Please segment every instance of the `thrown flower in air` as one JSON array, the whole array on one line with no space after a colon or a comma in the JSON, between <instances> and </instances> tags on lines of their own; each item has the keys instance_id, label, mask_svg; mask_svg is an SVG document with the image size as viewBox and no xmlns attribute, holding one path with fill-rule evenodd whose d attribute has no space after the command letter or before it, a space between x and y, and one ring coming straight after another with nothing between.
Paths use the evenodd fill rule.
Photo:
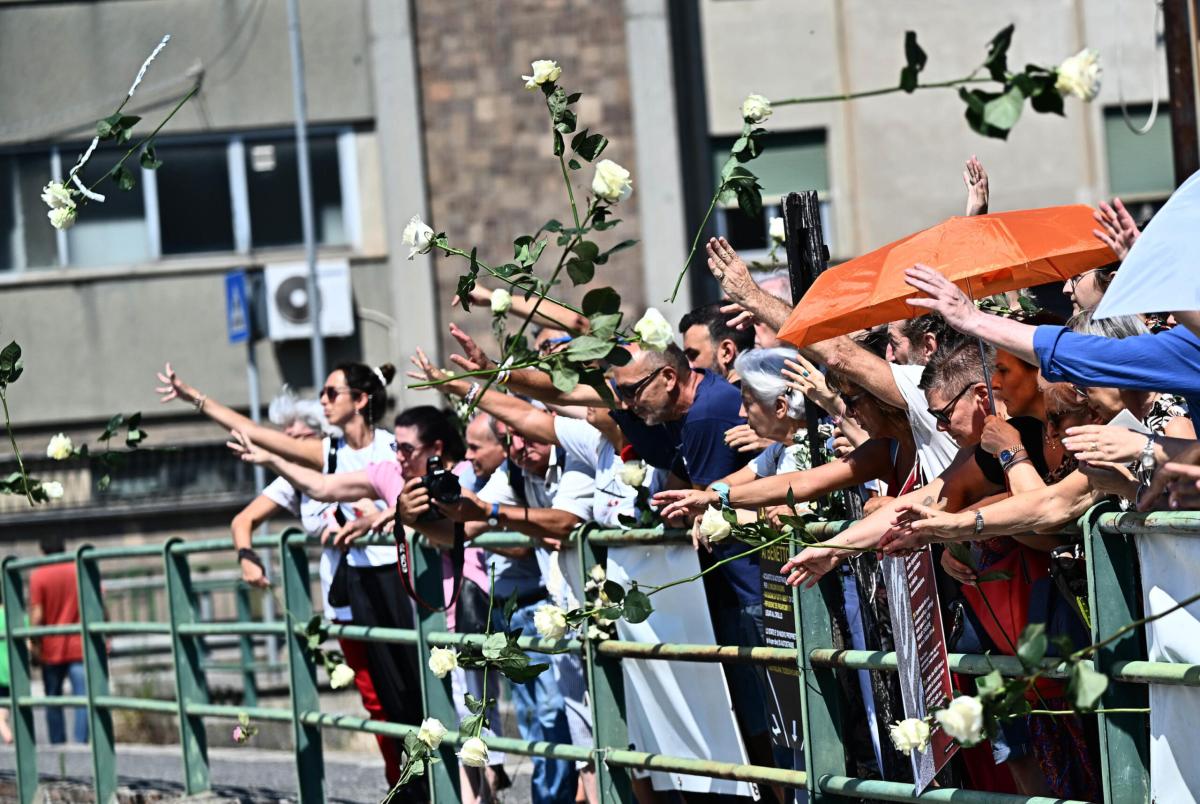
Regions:
<instances>
[{"instance_id":1,"label":"thrown flower in air","mask_svg":"<svg viewBox=\"0 0 1200 804\"><path fill-rule=\"evenodd\" d=\"M983 707L980 701L972 696L959 696L952 701L947 708L936 711L934 717L946 733L964 745L973 745L983 737Z\"/></svg>"},{"instance_id":2,"label":"thrown flower in air","mask_svg":"<svg viewBox=\"0 0 1200 804\"><path fill-rule=\"evenodd\" d=\"M59 433L50 439L46 450L46 454L49 458L60 461L68 458L72 455L74 450L73 443L70 437L62 433Z\"/></svg>"},{"instance_id":3,"label":"thrown flower in air","mask_svg":"<svg viewBox=\"0 0 1200 804\"><path fill-rule=\"evenodd\" d=\"M764 96L757 94L750 94L743 102L741 110L743 119L752 123L761 123L771 116L773 111L770 101Z\"/></svg>"},{"instance_id":4,"label":"thrown flower in air","mask_svg":"<svg viewBox=\"0 0 1200 804\"><path fill-rule=\"evenodd\" d=\"M502 288L497 288L492 293L490 301L490 306L491 310L494 315L502 315L508 312L512 305L512 297L510 292Z\"/></svg>"},{"instance_id":5,"label":"thrown flower in air","mask_svg":"<svg viewBox=\"0 0 1200 804\"><path fill-rule=\"evenodd\" d=\"M560 640L565 636L567 629L567 622L564 610L558 606L547 604L538 608L534 614L534 626L540 637L551 640Z\"/></svg>"},{"instance_id":6,"label":"thrown flower in air","mask_svg":"<svg viewBox=\"0 0 1200 804\"><path fill-rule=\"evenodd\" d=\"M457 650L450 648L432 647L430 650L430 656L428 662L428 666L431 672L439 678L443 678L454 669L458 667L458 654Z\"/></svg>"},{"instance_id":7,"label":"thrown flower in air","mask_svg":"<svg viewBox=\"0 0 1200 804\"><path fill-rule=\"evenodd\" d=\"M47 214L49 220L54 229L64 230L68 229L75 224L77 216L77 210L73 207L65 207L50 210Z\"/></svg>"},{"instance_id":8,"label":"thrown flower in air","mask_svg":"<svg viewBox=\"0 0 1200 804\"><path fill-rule=\"evenodd\" d=\"M58 499L62 497L64 493L64 489L61 483L56 481L46 481L41 484L41 487L48 499Z\"/></svg>"},{"instance_id":9,"label":"thrown flower in air","mask_svg":"<svg viewBox=\"0 0 1200 804\"><path fill-rule=\"evenodd\" d=\"M347 664L343 662L336 665L330 673L330 687L333 689L338 689L353 683L356 675L354 669Z\"/></svg>"},{"instance_id":10,"label":"thrown flower in air","mask_svg":"<svg viewBox=\"0 0 1200 804\"><path fill-rule=\"evenodd\" d=\"M1095 49L1085 48L1075 55L1065 59L1057 69L1055 88L1062 96L1073 95L1085 101L1092 101L1100 91L1102 70L1099 60L1099 54Z\"/></svg>"},{"instance_id":11,"label":"thrown flower in air","mask_svg":"<svg viewBox=\"0 0 1200 804\"><path fill-rule=\"evenodd\" d=\"M73 192L61 182L51 182L43 188L41 199L51 210L55 209L66 208L74 209L76 205L73 196Z\"/></svg>"},{"instance_id":12,"label":"thrown flower in air","mask_svg":"<svg viewBox=\"0 0 1200 804\"><path fill-rule=\"evenodd\" d=\"M640 487L644 481L647 473L646 465L643 461L639 460L625 462L622 466L618 474L619 480L626 485L635 489Z\"/></svg>"},{"instance_id":13,"label":"thrown flower in air","mask_svg":"<svg viewBox=\"0 0 1200 804\"><path fill-rule=\"evenodd\" d=\"M597 197L611 204L620 202L628 198L632 191L632 182L630 172L618 164L608 159L604 159L596 164L595 171L591 187Z\"/></svg>"},{"instance_id":14,"label":"thrown flower in air","mask_svg":"<svg viewBox=\"0 0 1200 804\"><path fill-rule=\"evenodd\" d=\"M928 744L930 735L930 726L925 720L917 718L908 718L889 727L890 738L897 749L908 757L914 749L919 752L924 752Z\"/></svg>"},{"instance_id":15,"label":"thrown flower in air","mask_svg":"<svg viewBox=\"0 0 1200 804\"><path fill-rule=\"evenodd\" d=\"M407 259L413 260L416 255L428 253L432 249L434 242L434 232L432 228L422 221L419 215L414 215L404 229L402 235L402 242L412 248Z\"/></svg>"},{"instance_id":16,"label":"thrown flower in air","mask_svg":"<svg viewBox=\"0 0 1200 804\"><path fill-rule=\"evenodd\" d=\"M720 542L729 536L731 532L731 525L723 516L721 509L709 506L706 510L699 524L699 533L710 543Z\"/></svg>"},{"instance_id":17,"label":"thrown flower in air","mask_svg":"<svg viewBox=\"0 0 1200 804\"><path fill-rule=\"evenodd\" d=\"M655 351L663 351L674 341L673 328L657 309L652 307L648 309L644 315L634 326L634 330L643 345Z\"/></svg>"},{"instance_id":18,"label":"thrown flower in air","mask_svg":"<svg viewBox=\"0 0 1200 804\"><path fill-rule=\"evenodd\" d=\"M533 76L521 76L525 83L525 89L532 90L547 82L553 83L560 77L562 70L555 60L535 60L531 65Z\"/></svg>"},{"instance_id":19,"label":"thrown flower in air","mask_svg":"<svg viewBox=\"0 0 1200 804\"><path fill-rule=\"evenodd\" d=\"M488 749L485 743L478 737L472 737L465 742L457 755L464 766L465 765L471 767L486 767L489 760Z\"/></svg>"},{"instance_id":20,"label":"thrown flower in air","mask_svg":"<svg viewBox=\"0 0 1200 804\"><path fill-rule=\"evenodd\" d=\"M431 750L436 750L440 745L447 732L446 727L436 718L427 718L422 721L417 734L417 739Z\"/></svg>"},{"instance_id":21,"label":"thrown flower in air","mask_svg":"<svg viewBox=\"0 0 1200 804\"><path fill-rule=\"evenodd\" d=\"M781 217L771 217L769 224L769 238L776 244L784 244L786 237L784 219Z\"/></svg>"}]
</instances>

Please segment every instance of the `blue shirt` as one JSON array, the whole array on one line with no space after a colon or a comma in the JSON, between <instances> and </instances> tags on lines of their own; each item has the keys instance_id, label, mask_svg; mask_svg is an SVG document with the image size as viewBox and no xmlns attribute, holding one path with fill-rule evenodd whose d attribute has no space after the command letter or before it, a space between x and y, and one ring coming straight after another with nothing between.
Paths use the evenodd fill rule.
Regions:
<instances>
[{"instance_id":1,"label":"blue shirt","mask_svg":"<svg viewBox=\"0 0 1200 804\"><path fill-rule=\"evenodd\" d=\"M515 593L520 597L530 595L543 586L539 565L533 556L522 558L512 558L483 549L487 564L494 573L494 595L497 600L503 600ZM473 467L469 464L459 476L460 484L466 488L477 494L484 488L490 476L481 478L477 477ZM507 471L507 459L500 469Z\"/></svg>"},{"instance_id":2,"label":"blue shirt","mask_svg":"<svg viewBox=\"0 0 1200 804\"><path fill-rule=\"evenodd\" d=\"M1164 332L1117 339L1075 333L1063 327L1042 325L1036 328L1034 335L1034 349L1044 377L1051 382L1070 382L1082 385L1173 393L1185 397L1190 410L1200 410L1200 339L1185 327L1179 326Z\"/></svg>"}]
</instances>

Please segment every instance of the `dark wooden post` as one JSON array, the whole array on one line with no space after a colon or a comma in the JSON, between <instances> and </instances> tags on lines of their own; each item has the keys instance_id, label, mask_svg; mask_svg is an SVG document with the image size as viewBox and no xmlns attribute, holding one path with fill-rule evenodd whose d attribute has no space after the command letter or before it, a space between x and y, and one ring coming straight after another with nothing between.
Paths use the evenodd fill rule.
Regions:
<instances>
[{"instance_id":1,"label":"dark wooden post","mask_svg":"<svg viewBox=\"0 0 1200 804\"><path fill-rule=\"evenodd\" d=\"M1168 90L1175 176L1177 187L1200 168L1200 140L1197 122L1197 81L1196 68L1200 6L1199 0L1164 0L1163 8L1164 20L1163 32L1167 62Z\"/></svg>"}]
</instances>

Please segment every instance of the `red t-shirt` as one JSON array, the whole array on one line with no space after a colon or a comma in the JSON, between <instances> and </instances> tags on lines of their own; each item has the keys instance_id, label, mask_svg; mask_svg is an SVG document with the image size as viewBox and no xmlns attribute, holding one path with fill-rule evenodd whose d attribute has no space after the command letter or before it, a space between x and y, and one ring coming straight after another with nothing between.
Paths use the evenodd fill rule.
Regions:
<instances>
[{"instance_id":1,"label":"red t-shirt","mask_svg":"<svg viewBox=\"0 0 1200 804\"><path fill-rule=\"evenodd\" d=\"M67 625L80 623L76 566L73 561L35 568L30 576L30 607L40 606L42 610L42 625ZM69 635L50 635L41 637L41 652L43 664L63 664L82 661L82 643L79 634Z\"/></svg>"}]
</instances>

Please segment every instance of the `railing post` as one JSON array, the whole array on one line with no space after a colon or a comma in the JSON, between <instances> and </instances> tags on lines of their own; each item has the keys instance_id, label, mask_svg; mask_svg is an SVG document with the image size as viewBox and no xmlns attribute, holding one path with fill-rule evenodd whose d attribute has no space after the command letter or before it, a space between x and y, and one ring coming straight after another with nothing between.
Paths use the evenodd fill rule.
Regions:
<instances>
[{"instance_id":1,"label":"railing post","mask_svg":"<svg viewBox=\"0 0 1200 804\"><path fill-rule=\"evenodd\" d=\"M184 541L179 538L171 538L163 546L164 568L168 612L170 617L172 650L175 681L175 694L178 710L184 789L185 795L195 795L210 789L210 781L206 734L202 716L188 714L188 704L208 702L208 693L202 666L201 638L180 634L178 628L180 624L198 622L197 603L186 554L174 554L171 547Z\"/></svg>"},{"instance_id":2,"label":"railing post","mask_svg":"<svg viewBox=\"0 0 1200 804\"><path fill-rule=\"evenodd\" d=\"M793 604L795 609L797 658L800 675L801 723L804 740L803 750L809 797L812 802L833 800L819 789L821 777L829 775L843 776L846 772L845 758L839 726L838 698L840 691L833 667L813 667L810 654L814 649L833 647L832 622L828 606L841 598L840 579L835 571L826 575L817 586L805 589L793 588ZM791 545L793 555L799 550L799 544L792 540Z\"/></svg>"},{"instance_id":3,"label":"railing post","mask_svg":"<svg viewBox=\"0 0 1200 804\"><path fill-rule=\"evenodd\" d=\"M301 712L320 710L315 668L306 649L306 640L296 629L312 617L309 569L306 543L301 540L289 544L289 538L300 532L291 527L280 536L280 553L287 638L286 642L298 797L301 804L322 804L325 800L322 738L319 726L301 722Z\"/></svg>"},{"instance_id":4,"label":"railing post","mask_svg":"<svg viewBox=\"0 0 1200 804\"><path fill-rule=\"evenodd\" d=\"M632 788L629 770L623 767L609 767L605 759L610 748L625 749L629 743L625 706L624 679L620 658L599 656L595 650L597 643L586 638L588 622L584 621L584 648L583 659L587 676L592 718L594 746L593 756L599 800L603 804L615 804L632 800ZM586 583L595 565L606 569L607 547L592 544L587 537L591 529L585 527L579 531L578 540L579 576Z\"/></svg>"},{"instance_id":5,"label":"railing post","mask_svg":"<svg viewBox=\"0 0 1200 804\"><path fill-rule=\"evenodd\" d=\"M10 701L16 760L16 778L18 797L21 804L32 804L38 783L34 713L32 708L18 706L18 699L31 696L31 664L28 643L24 638L14 638L13 631L27 623L27 604L21 570L9 566L17 557L9 556L3 560L3 600L5 608L5 630L10 672Z\"/></svg>"},{"instance_id":6,"label":"railing post","mask_svg":"<svg viewBox=\"0 0 1200 804\"><path fill-rule=\"evenodd\" d=\"M429 646L426 639L428 633L447 630L445 612L427 610L424 606L417 605L416 628L418 634L417 659L421 677L421 687L424 716L437 718L449 727L457 728L458 718L453 698L450 676L439 680L428 668ZM432 603L444 599L442 557L440 550L422 545L424 541L413 537L413 532L406 532L405 538L409 539L409 554L413 556L414 585L417 592L423 599ZM460 801L458 762L454 746L444 743L440 749L441 762L433 764L428 776L434 804L443 804Z\"/></svg>"},{"instance_id":7,"label":"railing post","mask_svg":"<svg viewBox=\"0 0 1200 804\"><path fill-rule=\"evenodd\" d=\"M113 724L111 710L95 707L95 698L110 694L106 639L103 634L94 633L89 629L93 624L105 621L99 563L86 557L92 548L85 544L77 550L76 559L79 611L82 634L82 649L86 688L88 725L92 754L96 801L105 804L116 800L117 778Z\"/></svg>"},{"instance_id":8,"label":"railing post","mask_svg":"<svg viewBox=\"0 0 1200 804\"><path fill-rule=\"evenodd\" d=\"M243 681L243 705L251 708L258 705L255 665L254 639L252 635L247 634L240 637L239 642ZM236 609L238 621L250 623L253 619L250 598L250 588L248 584L239 580L235 586Z\"/></svg>"},{"instance_id":9,"label":"railing post","mask_svg":"<svg viewBox=\"0 0 1200 804\"><path fill-rule=\"evenodd\" d=\"M1089 600L1093 644L1136 620L1140 606L1136 554L1132 536L1122 534L1106 535L1100 532L1096 522L1101 514L1114 509L1103 505L1090 509L1083 521L1088 572ZM1103 795L1105 801L1150 801L1149 752L1145 715L1138 713L1098 714ZM1136 629L1096 652L1093 658L1095 669L1108 675L1117 661L1143 659L1142 634ZM1110 683L1100 702L1102 709L1148 707L1148 686L1141 684Z\"/></svg>"}]
</instances>

